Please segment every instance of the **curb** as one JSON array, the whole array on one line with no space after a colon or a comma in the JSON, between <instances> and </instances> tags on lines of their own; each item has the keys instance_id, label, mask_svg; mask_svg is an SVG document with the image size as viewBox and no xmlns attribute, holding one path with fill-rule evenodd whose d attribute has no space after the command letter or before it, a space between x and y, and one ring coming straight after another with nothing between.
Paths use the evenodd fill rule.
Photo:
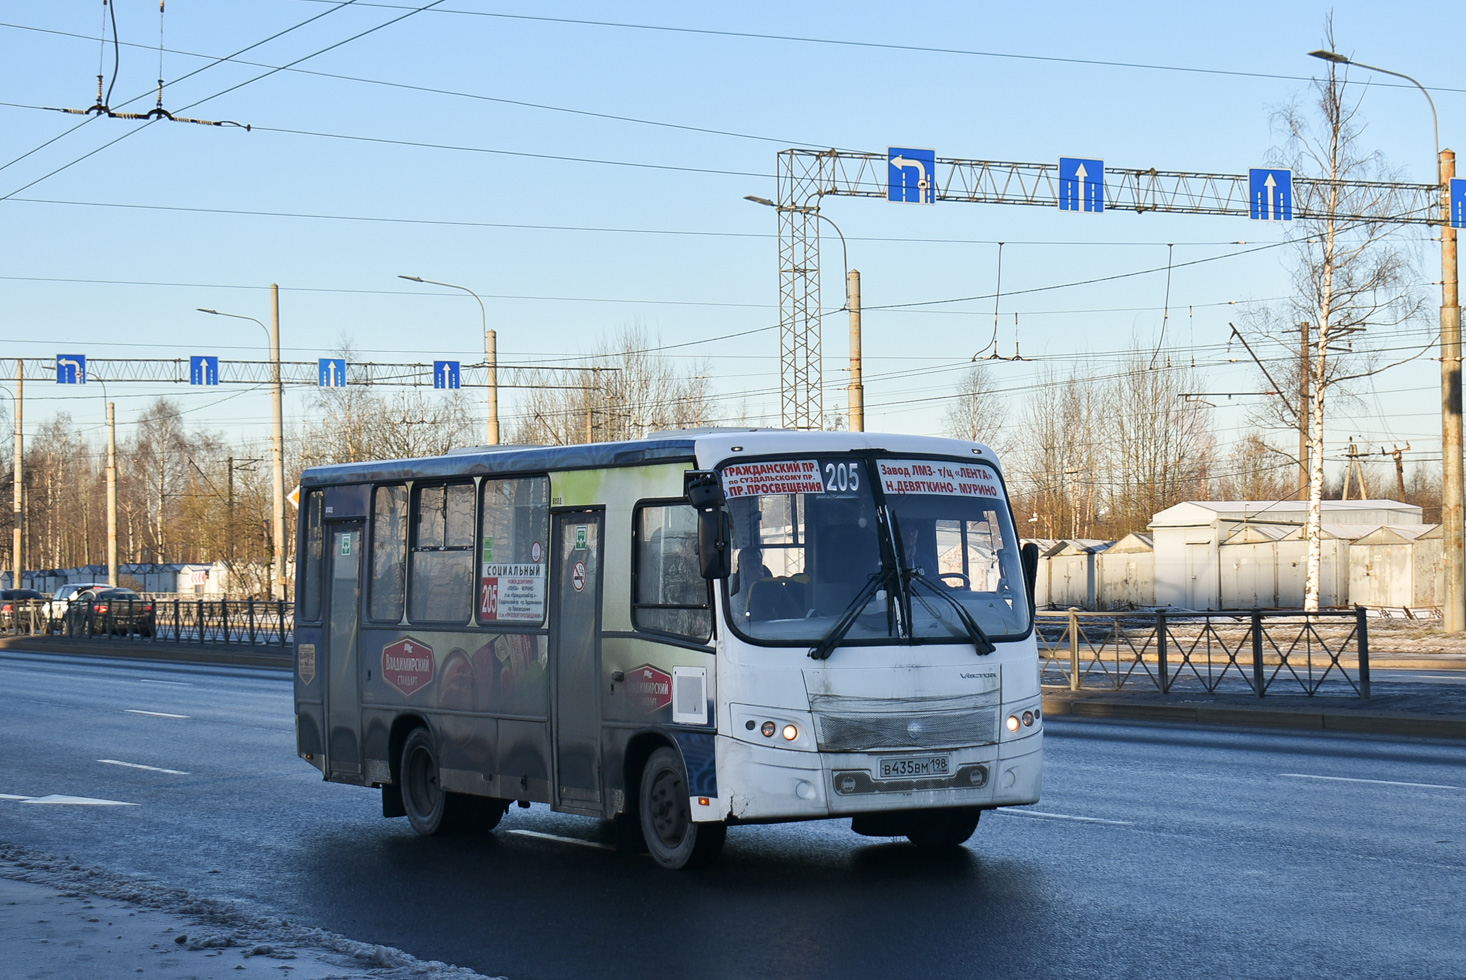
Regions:
<instances>
[{"instance_id":1,"label":"curb","mask_svg":"<svg viewBox=\"0 0 1466 980\"><path fill-rule=\"evenodd\" d=\"M1048 716L1084 719L1146 720L1210 725L1243 726L1304 730L1466 739L1466 717L1417 714L1342 712L1186 704L1169 705L1098 699L1075 700L1045 696L1042 700L1042 709Z\"/></svg>"},{"instance_id":2,"label":"curb","mask_svg":"<svg viewBox=\"0 0 1466 980\"><path fill-rule=\"evenodd\" d=\"M100 640L92 641L30 635L0 636L0 650L76 655L102 658L143 660L165 662L259 667L294 670L293 651L283 651L278 654L247 653L241 646L220 644L195 644Z\"/></svg>"}]
</instances>

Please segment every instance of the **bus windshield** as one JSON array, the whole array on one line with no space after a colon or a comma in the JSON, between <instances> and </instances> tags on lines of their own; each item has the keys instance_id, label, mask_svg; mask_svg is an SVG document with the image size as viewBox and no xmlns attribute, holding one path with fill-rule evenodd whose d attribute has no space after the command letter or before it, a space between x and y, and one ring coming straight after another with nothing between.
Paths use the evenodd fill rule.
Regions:
<instances>
[{"instance_id":1,"label":"bus windshield","mask_svg":"<svg viewBox=\"0 0 1466 980\"><path fill-rule=\"evenodd\" d=\"M1017 541L999 479L991 468L978 462L901 458L881 459L847 456L753 461L726 465L721 474L732 526L733 572L726 584L726 614L736 632L758 643L818 643L849 616L842 641L965 641L977 634L997 639L1025 634L1030 624Z\"/></svg>"}]
</instances>

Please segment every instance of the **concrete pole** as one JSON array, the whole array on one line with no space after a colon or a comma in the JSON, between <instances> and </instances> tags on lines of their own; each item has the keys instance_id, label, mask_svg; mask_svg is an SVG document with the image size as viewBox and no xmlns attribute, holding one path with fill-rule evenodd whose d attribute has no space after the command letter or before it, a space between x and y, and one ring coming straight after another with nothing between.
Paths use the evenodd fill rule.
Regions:
<instances>
[{"instance_id":1,"label":"concrete pole","mask_svg":"<svg viewBox=\"0 0 1466 980\"><path fill-rule=\"evenodd\" d=\"M849 310L851 384L849 388L849 427L851 431L864 432L864 410L862 372L860 274L858 270L850 270L847 276L847 303Z\"/></svg>"},{"instance_id":2,"label":"concrete pole","mask_svg":"<svg viewBox=\"0 0 1466 980\"><path fill-rule=\"evenodd\" d=\"M1446 632L1466 631L1466 545L1463 540L1463 478L1461 328L1461 314L1459 305L1456 233L1450 222L1450 182L1455 173L1455 153L1446 148L1439 153L1439 176L1442 198L1442 302L1440 319L1441 335L1443 464L1442 522L1445 576L1445 604L1443 610L1443 627Z\"/></svg>"},{"instance_id":3,"label":"concrete pole","mask_svg":"<svg viewBox=\"0 0 1466 980\"><path fill-rule=\"evenodd\" d=\"M273 405L272 490L273 551L272 562L272 597L281 600L287 599L285 567L286 544L285 535L285 500L283 458L283 397L281 377L280 329L278 285L272 283L272 319L271 342Z\"/></svg>"},{"instance_id":4,"label":"concrete pole","mask_svg":"<svg viewBox=\"0 0 1466 980\"><path fill-rule=\"evenodd\" d=\"M117 525L117 482L115 426L115 403L107 401L107 425L108 431L106 473L106 500L108 583L115 588L119 583L119 567Z\"/></svg>"},{"instance_id":5,"label":"concrete pole","mask_svg":"<svg viewBox=\"0 0 1466 980\"><path fill-rule=\"evenodd\" d=\"M23 360L17 357L17 385L15 403L14 463L13 472L13 588L25 587L22 580L24 565L24 522L23 457Z\"/></svg>"},{"instance_id":6,"label":"concrete pole","mask_svg":"<svg viewBox=\"0 0 1466 980\"><path fill-rule=\"evenodd\" d=\"M487 383L488 415L487 431L488 445L500 445L498 406L497 362L496 331L485 329L485 340Z\"/></svg>"}]
</instances>

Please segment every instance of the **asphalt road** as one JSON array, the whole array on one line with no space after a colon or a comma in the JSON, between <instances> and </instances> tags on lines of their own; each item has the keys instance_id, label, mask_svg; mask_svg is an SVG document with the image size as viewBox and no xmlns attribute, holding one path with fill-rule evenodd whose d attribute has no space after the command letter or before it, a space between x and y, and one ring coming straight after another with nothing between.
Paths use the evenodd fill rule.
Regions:
<instances>
[{"instance_id":1,"label":"asphalt road","mask_svg":"<svg viewBox=\"0 0 1466 980\"><path fill-rule=\"evenodd\" d=\"M70 659L0 652L0 840L239 903L245 908L496 975L524 978L953 976L958 977L1466 977L1466 745L1428 740L1061 721L1050 723L1044 800L1034 808L988 814L961 855L930 861L904 843L856 838L842 822L734 828L719 865L680 875L608 848L606 827L582 818L514 808L493 836L421 840L400 820L383 820L373 791L330 784L294 756L289 675L280 671Z\"/></svg>"}]
</instances>

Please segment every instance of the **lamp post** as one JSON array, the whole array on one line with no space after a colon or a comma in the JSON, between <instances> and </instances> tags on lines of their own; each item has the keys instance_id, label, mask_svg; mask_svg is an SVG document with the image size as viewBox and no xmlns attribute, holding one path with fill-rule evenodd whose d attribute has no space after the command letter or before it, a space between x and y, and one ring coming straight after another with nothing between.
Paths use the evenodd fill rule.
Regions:
<instances>
[{"instance_id":1,"label":"lamp post","mask_svg":"<svg viewBox=\"0 0 1466 980\"><path fill-rule=\"evenodd\" d=\"M779 210L797 211L827 222L835 231L842 244L842 261L845 271L846 295L845 308L849 315L850 349L849 423L851 431L864 431L864 417L861 342L860 271L849 269L846 241L841 231L834 221L813 208L782 207L769 199L753 195L745 195L745 200Z\"/></svg>"},{"instance_id":2,"label":"lamp post","mask_svg":"<svg viewBox=\"0 0 1466 980\"><path fill-rule=\"evenodd\" d=\"M13 467L13 573L12 588L23 588L24 506L23 475L23 360L17 357L16 393L12 396L15 404L14 462Z\"/></svg>"},{"instance_id":3,"label":"lamp post","mask_svg":"<svg viewBox=\"0 0 1466 980\"><path fill-rule=\"evenodd\" d=\"M273 598L283 601L286 597L286 579L284 565L286 549L285 534L283 455L283 399L280 355L278 285L272 284L272 330L253 317L198 307L199 312L253 321L265 331L270 343L272 370L273 404L273 437L272 460L273 467L272 520L272 569L271 593Z\"/></svg>"},{"instance_id":4,"label":"lamp post","mask_svg":"<svg viewBox=\"0 0 1466 980\"><path fill-rule=\"evenodd\" d=\"M1455 171L1455 153L1440 148L1438 114L1428 90L1412 77L1402 73L1361 63L1333 51L1319 50L1308 54L1335 64L1348 65L1404 79L1423 92L1430 106L1433 120L1438 178L1441 193L1442 301L1440 308L1443 478L1442 495L1442 527L1445 588L1442 625L1446 632L1466 631L1466 542L1463 538L1463 490L1466 486L1466 469L1463 465L1463 448L1461 339L1456 232L1450 221L1450 183Z\"/></svg>"},{"instance_id":5,"label":"lamp post","mask_svg":"<svg viewBox=\"0 0 1466 980\"><path fill-rule=\"evenodd\" d=\"M119 583L118 543L117 534L117 487L115 425L115 407L106 388L104 379L92 371L87 378L102 384L104 400L106 404L107 434L106 490L108 584L115 588Z\"/></svg>"},{"instance_id":6,"label":"lamp post","mask_svg":"<svg viewBox=\"0 0 1466 980\"><path fill-rule=\"evenodd\" d=\"M466 286L430 280L417 276L399 275L398 278L423 284L428 284L461 290L473 296L480 306L485 345L488 398L487 445L500 445L499 433L497 370L496 332L488 329L484 304L478 294Z\"/></svg>"}]
</instances>

